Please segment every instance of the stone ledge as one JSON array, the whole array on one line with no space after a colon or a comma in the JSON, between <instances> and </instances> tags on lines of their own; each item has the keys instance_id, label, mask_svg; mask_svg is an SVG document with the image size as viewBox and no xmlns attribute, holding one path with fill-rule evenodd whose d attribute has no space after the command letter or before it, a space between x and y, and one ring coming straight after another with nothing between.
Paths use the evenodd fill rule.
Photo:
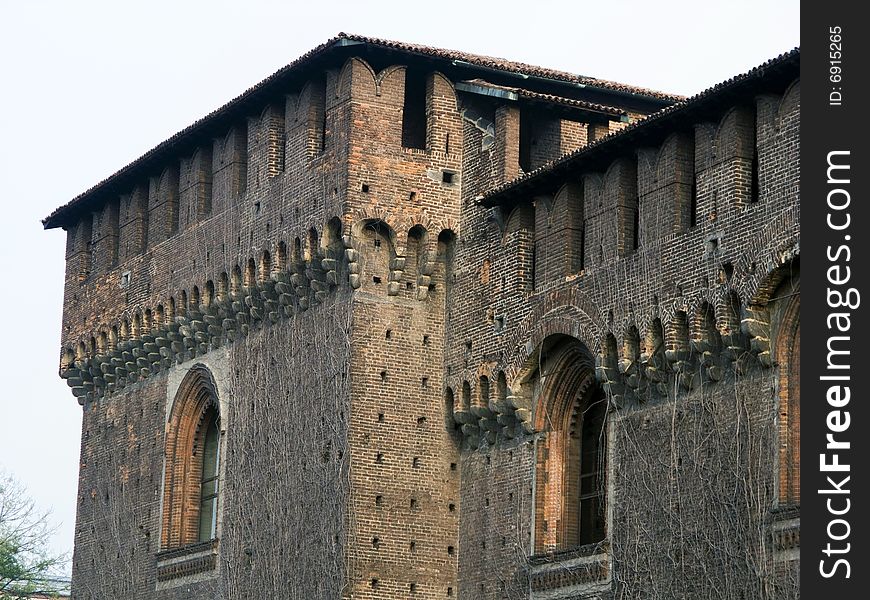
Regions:
<instances>
[{"instance_id":1,"label":"stone ledge","mask_svg":"<svg viewBox=\"0 0 870 600\"><path fill-rule=\"evenodd\" d=\"M157 582L163 582L215 570L217 566L217 555L219 544L218 538L208 541L162 551L157 554Z\"/></svg>"}]
</instances>

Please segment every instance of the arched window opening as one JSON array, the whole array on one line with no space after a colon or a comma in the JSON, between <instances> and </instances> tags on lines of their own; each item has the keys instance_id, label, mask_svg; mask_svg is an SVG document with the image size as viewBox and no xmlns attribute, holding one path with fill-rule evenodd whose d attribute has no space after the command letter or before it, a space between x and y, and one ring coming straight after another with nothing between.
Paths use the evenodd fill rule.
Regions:
<instances>
[{"instance_id":1,"label":"arched window opening","mask_svg":"<svg viewBox=\"0 0 870 600\"><path fill-rule=\"evenodd\" d=\"M215 288L214 284L210 279L206 283L205 287L204 306L207 308L211 307L212 303L214 302L215 296Z\"/></svg>"},{"instance_id":2,"label":"arched window opening","mask_svg":"<svg viewBox=\"0 0 870 600\"><path fill-rule=\"evenodd\" d=\"M308 262L315 260L319 252L319 236L317 230L313 227L309 229L306 241L305 255L304 259Z\"/></svg>"},{"instance_id":3,"label":"arched window opening","mask_svg":"<svg viewBox=\"0 0 870 600\"><path fill-rule=\"evenodd\" d=\"M471 387L468 381L463 381L462 388L461 409L466 412L470 412L471 404Z\"/></svg>"},{"instance_id":4,"label":"arched window opening","mask_svg":"<svg viewBox=\"0 0 870 600\"><path fill-rule=\"evenodd\" d=\"M291 260L294 265L297 264L303 260L301 241L299 237L295 237L293 244L293 250L291 256Z\"/></svg>"},{"instance_id":5,"label":"arched window opening","mask_svg":"<svg viewBox=\"0 0 870 600\"><path fill-rule=\"evenodd\" d=\"M273 274L278 275L285 271L287 267L287 248L285 242L280 241L277 246L275 259L273 267Z\"/></svg>"},{"instance_id":6,"label":"arched window opening","mask_svg":"<svg viewBox=\"0 0 870 600\"><path fill-rule=\"evenodd\" d=\"M241 269L237 264L232 270L232 274L230 286L230 292L233 298L239 297L242 291L243 279Z\"/></svg>"},{"instance_id":7,"label":"arched window opening","mask_svg":"<svg viewBox=\"0 0 870 600\"><path fill-rule=\"evenodd\" d=\"M64 351L62 355L61 362L61 370L63 371L72 367L76 359L74 350L68 346ZM452 405L452 393L450 399Z\"/></svg>"},{"instance_id":8,"label":"arched window opening","mask_svg":"<svg viewBox=\"0 0 870 600\"><path fill-rule=\"evenodd\" d=\"M779 401L779 504L792 505L800 505L800 286L799 275L794 275L778 287L774 293L769 306L771 317L776 326L775 359L778 367Z\"/></svg>"},{"instance_id":9,"label":"arched window opening","mask_svg":"<svg viewBox=\"0 0 870 600\"><path fill-rule=\"evenodd\" d=\"M244 287L248 289L254 288L256 284L256 268L255 263L253 258L248 260L244 275Z\"/></svg>"},{"instance_id":10,"label":"arched window opening","mask_svg":"<svg viewBox=\"0 0 870 600\"><path fill-rule=\"evenodd\" d=\"M270 278L271 272L271 257L269 251L264 251L261 257L260 262L258 277L259 282L263 283L267 282Z\"/></svg>"},{"instance_id":11,"label":"arched window opening","mask_svg":"<svg viewBox=\"0 0 870 600\"><path fill-rule=\"evenodd\" d=\"M575 407L572 428L572 445L579 445L579 461L575 462L579 481L578 508L579 512L578 543L584 545L602 541L605 536L603 473L603 446L606 434L605 425L606 408L607 402L602 390L598 388L595 394L588 399L582 410L578 402Z\"/></svg>"},{"instance_id":12,"label":"arched window opening","mask_svg":"<svg viewBox=\"0 0 870 600\"><path fill-rule=\"evenodd\" d=\"M607 400L604 390L596 380L593 356L582 343L568 336L554 336L544 341L536 355L538 363L526 382L539 391L535 411L535 428L545 434L539 447L536 474L534 552L539 553L565 550L601 542L606 538L606 432Z\"/></svg>"},{"instance_id":13,"label":"arched window opening","mask_svg":"<svg viewBox=\"0 0 870 600\"><path fill-rule=\"evenodd\" d=\"M219 524L221 453L221 418L214 380L208 370L201 364L190 369L178 389L167 425L166 436L164 490L162 514L161 546L163 550L174 549L215 539L219 536Z\"/></svg>"},{"instance_id":14,"label":"arched window opening","mask_svg":"<svg viewBox=\"0 0 870 600\"><path fill-rule=\"evenodd\" d=\"M217 290L217 300L222 303L226 302L228 298L229 294L230 286L229 281L229 277L226 271L225 271L220 274Z\"/></svg>"}]
</instances>

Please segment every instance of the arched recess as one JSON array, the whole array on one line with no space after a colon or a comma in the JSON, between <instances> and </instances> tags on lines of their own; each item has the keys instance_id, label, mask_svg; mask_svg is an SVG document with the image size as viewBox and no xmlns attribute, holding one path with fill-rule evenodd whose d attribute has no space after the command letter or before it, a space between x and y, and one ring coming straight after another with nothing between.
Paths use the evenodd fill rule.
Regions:
<instances>
[{"instance_id":1,"label":"arched recess","mask_svg":"<svg viewBox=\"0 0 870 600\"><path fill-rule=\"evenodd\" d=\"M394 230L385 222L381 220L365 220L355 224L353 228L362 267L361 274L362 288L369 291L385 290L388 282L392 263L396 255L396 235Z\"/></svg>"},{"instance_id":2,"label":"arched recess","mask_svg":"<svg viewBox=\"0 0 870 600\"><path fill-rule=\"evenodd\" d=\"M785 505L800 505L800 282L799 273L795 273L791 278L784 280L774 293L769 304L770 315L775 326L775 335L774 358L778 367L779 463L779 503Z\"/></svg>"},{"instance_id":3,"label":"arched recess","mask_svg":"<svg viewBox=\"0 0 870 600\"><path fill-rule=\"evenodd\" d=\"M606 534L605 486L607 401L604 391L595 378L593 357L586 346L576 338L564 335L553 335L544 340L536 352L537 365L523 383L524 388L534 390L535 429L544 433L537 449L534 538L535 554L569 549L603 541Z\"/></svg>"},{"instance_id":4,"label":"arched recess","mask_svg":"<svg viewBox=\"0 0 870 600\"><path fill-rule=\"evenodd\" d=\"M162 514L161 548L167 550L218 538L218 505L220 486L221 440L220 429L220 409L214 379L205 365L197 364L190 369L180 385L172 405L166 432L164 487Z\"/></svg>"}]
</instances>

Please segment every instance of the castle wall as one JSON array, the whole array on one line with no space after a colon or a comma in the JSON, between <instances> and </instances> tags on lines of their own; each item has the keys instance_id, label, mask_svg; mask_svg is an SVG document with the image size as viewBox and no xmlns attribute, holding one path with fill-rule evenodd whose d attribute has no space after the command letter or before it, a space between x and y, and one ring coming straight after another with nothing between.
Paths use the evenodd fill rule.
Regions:
<instances>
[{"instance_id":1,"label":"castle wall","mask_svg":"<svg viewBox=\"0 0 870 600\"><path fill-rule=\"evenodd\" d=\"M690 123L654 147L627 149L611 163L580 171L557 189L491 209L476 202L488 190L627 124L571 122L520 103L456 92L448 77L420 64L380 66L353 57L270 99L239 121L176 156L68 229L61 372L84 407L82 457L73 580L75 598L245 598L253 595L316 598L559 598L593 593L602 598L703 596L701 572L713 573L732 597L790 597L795 569L793 511L778 505L779 368L771 352L782 308L770 307L774 288L799 268L799 213L797 201L798 86L722 112L717 121ZM543 353L554 336L575 338L608 401L607 540L593 548L549 548L535 528L554 511L544 471L556 437L541 409ZM223 455L218 540L161 551L166 422L179 386L190 366L209 367L219 385ZM691 564L674 559L679 550L698 555ZM736 516L726 524L715 519L722 510Z\"/></svg>"},{"instance_id":2,"label":"castle wall","mask_svg":"<svg viewBox=\"0 0 870 600\"><path fill-rule=\"evenodd\" d=\"M601 171L579 172L556 193L489 209L466 201L461 219L464 243L458 244L454 293L465 301L454 307L448 324L447 387L457 399L453 425L464 434L459 576L461 596L558 598L580 593L661 598L702 596L699 573L669 576L680 562L672 556L683 545L695 554L686 568L716 573L723 588L754 597L792 597L797 568L779 542L772 544L770 523L782 518L776 497L778 367L770 362L770 331L754 326L770 297L768 280L782 280L782 271L798 272L799 222L796 181L798 103L794 86L722 113L719 122L702 123L664 140L661 147L629 151ZM609 427L608 501L610 534L604 549L531 557L536 463L549 432L535 429L538 394L526 384L546 340L558 335L578 338L598 365L596 376L614 402ZM466 127L465 172L484 173L491 158L478 147L478 128ZM493 381L505 374L507 394L476 385L482 375ZM735 554L764 566L751 573L731 561ZM714 340L723 351L710 359L701 340ZM739 515L726 525L711 522L721 513ZM757 145L757 184L753 184L752 160ZM514 509L506 511L503 496L513 494Z\"/></svg>"}]
</instances>

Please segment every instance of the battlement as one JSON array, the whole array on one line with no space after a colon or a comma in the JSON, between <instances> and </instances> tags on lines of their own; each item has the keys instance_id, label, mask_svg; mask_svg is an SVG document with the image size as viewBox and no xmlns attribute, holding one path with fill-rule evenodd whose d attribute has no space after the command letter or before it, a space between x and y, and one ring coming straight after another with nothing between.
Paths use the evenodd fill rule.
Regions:
<instances>
[{"instance_id":1,"label":"battlement","mask_svg":"<svg viewBox=\"0 0 870 600\"><path fill-rule=\"evenodd\" d=\"M464 85L467 97L482 98L489 107L523 100L516 106L497 109L511 121L496 128L458 96L453 80L430 66L391 64L351 56L335 68L312 71L251 105L237 119L209 127L178 151L162 150L162 160L148 154L147 177L121 172L121 181L92 190L46 220L47 226L62 224L68 231L63 340L61 369L64 373L75 363L106 356L183 317L187 311L202 312L196 298L211 290L216 301L228 301L233 275L275 257L273 270L262 281L290 276L287 266L309 261L315 266L299 267L294 287L303 308L316 301L319 261L329 258L347 271L350 288L368 287L376 277L395 295L407 261L406 248L434 257L439 236L459 233L460 190L470 188L463 172L464 130L472 128L492 140L481 144L504 168L501 179L517 174L520 154L526 155L526 169L583 145L601 123L625 124L630 120L625 109L526 91L490 102L487 84ZM361 273L354 239L386 226L393 256L380 276ZM413 272L419 275L412 294L424 298L430 285L426 258L414 258ZM77 375L70 375L78 394L84 393ZM111 198L103 187L124 190ZM79 368L85 379L91 368ZM145 373L141 367L128 375Z\"/></svg>"},{"instance_id":2,"label":"battlement","mask_svg":"<svg viewBox=\"0 0 870 600\"><path fill-rule=\"evenodd\" d=\"M500 432L507 439L535 431L532 391L526 384L536 353L549 335L570 335L584 341L595 360L598 377L619 404L626 395L633 401L671 393L675 385L690 390L723 377L723 372L746 371L751 364L770 367L770 318L765 307L772 289L799 254L798 156L799 80L790 55L775 63L783 71L733 94L724 103L700 96L559 159L545 169L477 197L462 220L466 239L457 252L455 294L467 297L476 289L478 300L457 306L449 327L454 333L448 348L447 405L452 407L455 422L476 445L481 435L492 443ZM719 349L732 359L721 363Z\"/></svg>"}]
</instances>

